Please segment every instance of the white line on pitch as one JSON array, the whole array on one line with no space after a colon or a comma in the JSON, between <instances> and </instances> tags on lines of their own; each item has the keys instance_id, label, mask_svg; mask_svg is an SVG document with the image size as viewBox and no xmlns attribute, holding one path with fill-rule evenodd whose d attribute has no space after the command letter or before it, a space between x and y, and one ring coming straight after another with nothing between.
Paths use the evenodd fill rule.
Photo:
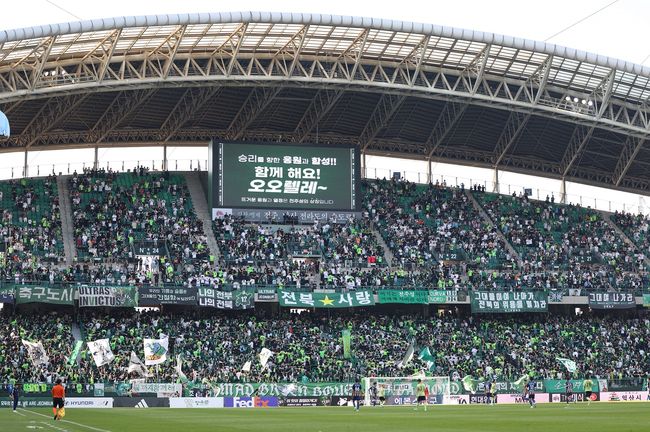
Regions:
<instances>
[{"instance_id":1,"label":"white line on pitch","mask_svg":"<svg viewBox=\"0 0 650 432\"><path fill-rule=\"evenodd\" d=\"M67 420L58 420L60 421L82 427L99 432L110 432L112 431L108 430L97 428L79 423ZM22 408L22 410L42 417L50 418L51 417L46 415Z\"/></svg>"}]
</instances>

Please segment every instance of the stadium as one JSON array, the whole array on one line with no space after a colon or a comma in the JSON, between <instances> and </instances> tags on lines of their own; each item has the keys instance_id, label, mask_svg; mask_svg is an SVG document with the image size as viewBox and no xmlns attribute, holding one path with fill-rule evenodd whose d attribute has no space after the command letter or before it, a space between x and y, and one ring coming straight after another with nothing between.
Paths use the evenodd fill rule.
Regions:
<instances>
[{"instance_id":1,"label":"stadium","mask_svg":"<svg viewBox=\"0 0 650 432\"><path fill-rule=\"evenodd\" d=\"M328 15L248 12L121 17L0 31L0 111L0 158L8 162L0 165L0 325L1 430L52 429L61 431L222 430L344 431L349 430L545 430L555 425L594 430L646 430L650 397L650 300L648 219L637 205L620 207L608 199L572 197L569 190L575 183L643 198L649 194L650 68L551 44L481 32L410 22ZM558 195L535 186L512 188L499 180L510 172L559 182ZM491 182L438 173L437 163L490 170ZM57 380L64 383L67 414L51 407ZM411 164L417 171L378 168L371 163L382 158ZM146 155L133 161L126 155L134 148ZM73 150L87 159L70 160Z\"/></svg>"}]
</instances>

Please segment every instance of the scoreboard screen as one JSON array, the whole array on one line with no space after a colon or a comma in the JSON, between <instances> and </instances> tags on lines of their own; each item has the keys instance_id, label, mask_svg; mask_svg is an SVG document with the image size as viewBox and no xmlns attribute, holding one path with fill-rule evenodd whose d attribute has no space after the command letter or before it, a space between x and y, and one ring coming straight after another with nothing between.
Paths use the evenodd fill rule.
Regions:
<instances>
[{"instance_id":1,"label":"scoreboard screen","mask_svg":"<svg viewBox=\"0 0 650 432\"><path fill-rule=\"evenodd\" d=\"M212 203L212 207L233 209L240 208L338 211L356 211L360 169L358 148L354 147L322 146L307 145L213 142L210 146L210 161L213 165L209 171Z\"/></svg>"}]
</instances>

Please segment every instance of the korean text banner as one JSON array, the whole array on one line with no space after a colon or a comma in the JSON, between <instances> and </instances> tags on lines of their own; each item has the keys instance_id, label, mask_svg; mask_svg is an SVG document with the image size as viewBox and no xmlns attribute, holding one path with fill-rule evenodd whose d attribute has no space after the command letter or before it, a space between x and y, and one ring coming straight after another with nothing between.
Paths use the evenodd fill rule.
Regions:
<instances>
[{"instance_id":1,"label":"korean text banner","mask_svg":"<svg viewBox=\"0 0 650 432\"><path fill-rule=\"evenodd\" d=\"M254 307L254 297L255 291L252 289L242 289L234 291L222 291L210 288L198 288L198 298L199 306L212 307L219 309L248 309Z\"/></svg>"},{"instance_id":2,"label":"korean text banner","mask_svg":"<svg viewBox=\"0 0 650 432\"><path fill-rule=\"evenodd\" d=\"M44 303L68 305L72 305L74 301L74 287L62 288L57 288L37 286L16 286L16 303Z\"/></svg>"},{"instance_id":3,"label":"korean text banner","mask_svg":"<svg viewBox=\"0 0 650 432\"><path fill-rule=\"evenodd\" d=\"M605 292L603 293L589 293L589 306L593 309L630 309L636 307L636 301L633 293L609 293Z\"/></svg>"},{"instance_id":4,"label":"korean text banner","mask_svg":"<svg viewBox=\"0 0 650 432\"><path fill-rule=\"evenodd\" d=\"M193 287L157 287L148 286L139 288L139 306L156 306L162 304L197 305L197 288Z\"/></svg>"},{"instance_id":5,"label":"korean text banner","mask_svg":"<svg viewBox=\"0 0 650 432\"><path fill-rule=\"evenodd\" d=\"M544 291L499 292L483 291L474 291L470 293L471 297L471 309L472 313L502 313L525 312L546 312L548 309L548 293Z\"/></svg>"},{"instance_id":6,"label":"korean text banner","mask_svg":"<svg viewBox=\"0 0 650 432\"><path fill-rule=\"evenodd\" d=\"M213 165L216 169L212 172L213 190L213 207L238 208L298 209L323 210L356 210L357 173L358 157L355 148L330 146L326 147L258 144L242 143L217 143L212 151L216 161Z\"/></svg>"},{"instance_id":7,"label":"korean text banner","mask_svg":"<svg viewBox=\"0 0 650 432\"><path fill-rule=\"evenodd\" d=\"M279 296L280 306L287 307L314 308L342 308L374 305L375 303L372 291L360 291L344 293L323 293L280 291Z\"/></svg>"}]
</instances>

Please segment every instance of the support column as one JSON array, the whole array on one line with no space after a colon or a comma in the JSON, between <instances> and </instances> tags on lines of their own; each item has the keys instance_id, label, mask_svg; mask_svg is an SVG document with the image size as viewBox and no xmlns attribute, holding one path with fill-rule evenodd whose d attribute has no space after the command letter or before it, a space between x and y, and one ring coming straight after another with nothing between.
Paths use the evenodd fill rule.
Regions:
<instances>
[{"instance_id":1,"label":"support column","mask_svg":"<svg viewBox=\"0 0 650 432\"><path fill-rule=\"evenodd\" d=\"M98 153L98 146L95 146L94 151L94 158L93 169L96 170L99 168Z\"/></svg>"},{"instance_id":2,"label":"support column","mask_svg":"<svg viewBox=\"0 0 650 432\"><path fill-rule=\"evenodd\" d=\"M427 157L427 184L431 184L432 182L432 164L430 156L428 159Z\"/></svg>"},{"instance_id":3,"label":"support column","mask_svg":"<svg viewBox=\"0 0 650 432\"><path fill-rule=\"evenodd\" d=\"M29 176L28 163L28 152L29 151L25 150L24 162L23 177L27 177Z\"/></svg>"},{"instance_id":4,"label":"support column","mask_svg":"<svg viewBox=\"0 0 650 432\"><path fill-rule=\"evenodd\" d=\"M566 190L566 181L564 177L563 176L561 181L560 188L560 201L562 204L566 204L567 203Z\"/></svg>"},{"instance_id":5,"label":"support column","mask_svg":"<svg viewBox=\"0 0 650 432\"><path fill-rule=\"evenodd\" d=\"M366 178L368 177L366 171L366 155L365 151L362 151L361 160L361 179Z\"/></svg>"},{"instance_id":6,"label":"support column","mask_svg":"<svg viewBox=\"0 0 650 432\"><path fill-rule=\"evenodd\" d=\"M500 193L499 176L499 172L497 167L494 168L493 177L493 192L496 193Z\"/></svg>"},{"instance_id":7,"label":"support column","mask_svg":"<svg viewBox=\"0 0 650 432\"><path fill-rule=\"evenodd\" d=\"M167 150L167 146L166 143L163 147L163 163L162 167L163 171L167 171L168 169Z\"/></svg>"}]
</instances>

